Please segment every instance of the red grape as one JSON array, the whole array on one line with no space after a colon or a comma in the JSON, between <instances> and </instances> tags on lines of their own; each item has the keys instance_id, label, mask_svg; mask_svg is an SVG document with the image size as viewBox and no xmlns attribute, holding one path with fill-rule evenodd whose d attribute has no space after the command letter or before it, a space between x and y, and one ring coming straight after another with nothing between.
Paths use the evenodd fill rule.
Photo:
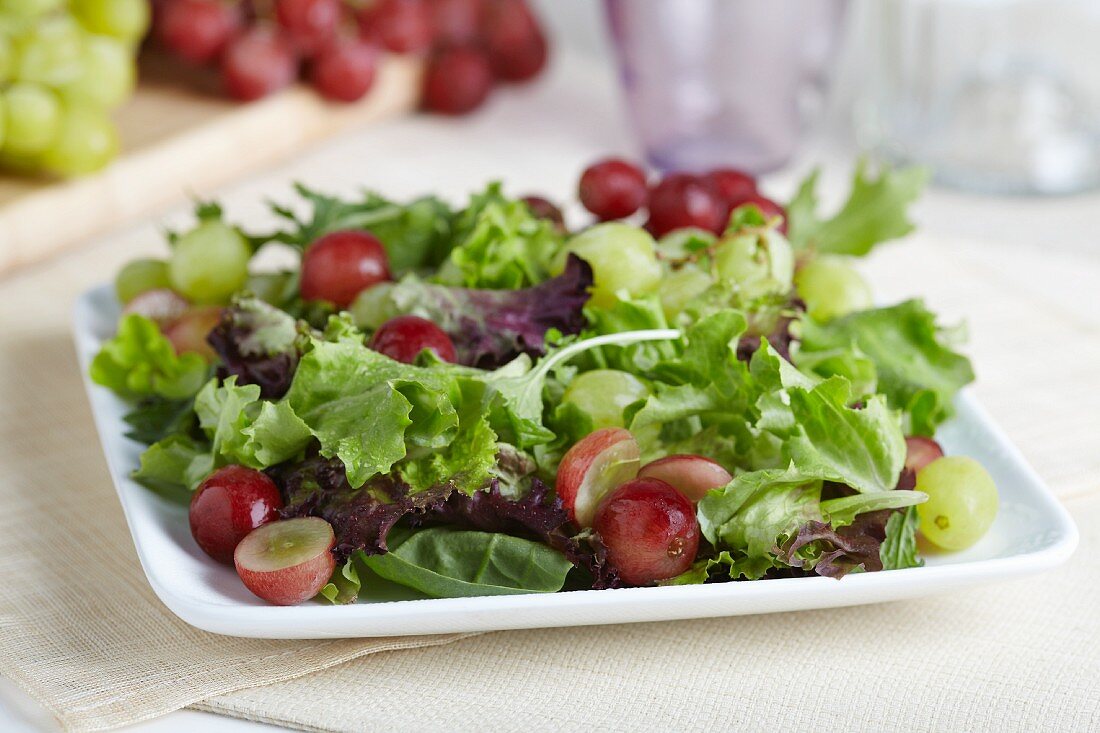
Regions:
<instances>
[{"instance_id":1,"label":"red grape","mask_svg":"<svg viewBox=\"0 0 1100 733\"><path fill-rule=\"evenodd\" d=\"M438 46L453 46L470 44L479 40L486 12L485 0L430 0L435 41Z\"/></svg>"},{"instance_id":2,"label":"red grape","mask_svg":"<svg viewBox=\"0 0 1100 733\"><path fill-rule=\"evenodd\" d=\"M371 339L370 348L397 361L410 364L414 363L418 355L425 349L432 351L443 361L454 363L456 359L456 352L452 341L446 333L431 321L413 315L405 315L390 319L377 330Z\"/></svg>"},{"instance_id":3,"label":"red grape","mask_svg":"<svg viewBox=\"0 0 1100 733\"><path fill-rule=\"evenodd\" d=\"M246 587L258 597L276 605L295 605L316 596L329 580L335 569L335 558L331 550L336 543L332 525L318 517L299 517L269 523L256 529L241 540L233 554L233 561L239 576Z\"/></svg>"},{"instance_id":4,"label":"red grape","mask_svg":"<svg viewBox=\"0 0 1100 733\"><path fill-rule=\"evenodd\" d=\"M297 76L298 62L290 43L273 29L257 25L235 40L228 47L221 63L226 87L231 96L247 102L262 98L291 84Z\"/></svg>"},{"instance_id":5,"label":"red grape","mask_svg":"<svg viewBox=\"0 0 1100 733\"><path fill-rule=\"evenodd\" d=\"M221 319L222 309L216 306L195 307L185 312L164 329L164 335L168 338L177 354L197 353L209 362L215 361L218 357L207 339L211 331L217 326Z\"/></svg>"},{"instance_id":6,"label":"red grape","mask_svg":"<svg viewBox=\"0 0 1100 733\"><path fill-rule=\"evenodd\" d=\"M341 17L342 9L340 0L277 0L275 7L276 19L299 52L310 55L320 50L334 37Z\"/></svg>"},{"instance_id":7,"label":"red grape","mask_svg":"<svg viewBox=\"0 0 1100 733\"><path fill-rule=\"evenodd\" d=\"M307 300L328 300L343 308L349 306L359 292L373 285L391 279L387 256L383 245L374 235L363 231L348 230L329 233L313 243L304 253L301 271L301 296Z\"/></svg>"},{"instance_id":8,"label":"red grape","mask_svg":"<svg viewBox=\"0 0 1100 733\"><path fill-rule=\"evenodd\" d=\"M590 166L583 172L579 185L579 197L582 204L602 221L620 219L631 215L644 205L648 194L645 174L639 167L621 159L610 158L598 162Z\"/></svg>"},{"instance_id":9,"label":"red grape","mask_svg":"<svg viewBox=\"0 0 1100 733\"><path fill-rule=\"evenodd\" d=\"M456 47L436 53L429 62L423 81L423 105L427 110L450 115L459 115L472 111L485 101L493 85L493 75L488 59L482 51L473 47Z\"/></svg>"},{"instance_id":10,"label":"red grape","mask_svg":"<svg viewBox=\"0 0 1100 733\"><path fill-rule=\"evenodd\" d=\"M649 219L648 226L655 236L661 236L676 229L694 227L719 233L724 228L726 208L711 187L697 176L683 173L666 175L649 193Z\"/></svg>"},{"instance_id":11,"label":"red grape","mask_svg":"<svg viewBox=\"0 0 1100 733\"><path fill-rule=\"evenodd\" d=\"M260 471L236 465L231 465L219 469L206 478L192 497L189 514L191 533L202 550L219 562L232 563L235 549L239 542L254 529L276 519L283 504L279 491L272 479Z\"/></svg>"},{"instance_id":12,"label":"red grape","mask_svg":"<svg viewBox=\"0 0 1100 733\"><path fill-rule=\"evenodd\" d=\"M788 230L786 218L786 212L784 208L770 199L758 194L755 194L736 204L735 208L750 204L757 206L765 218L769 220L778 217L782 218L782 221L777 229L786 236Z\"/></svg>"},{"instance_id":13,"label":"red grape","mask_svg":"<svg viewBox=\"0 0 1100 733\"><path fill-rule=\"evenodd\" d=\"M723 168L710 171L704 176L704 180L708 183L727 207L727 214L750 197L757 193L755 179L747 173L731 168Z\"/></svg>"},{"instance_id":14,"label":"red grape","mask_svg":"<svg viewBox=\"0 0 1100 733\"><path fill-rule=\"evenodd\" d=\"M933 461L944 456L944 452L939 443L931 438L919 436L906 436L907 455L905 462L905 468L915 473L919 471Z\"/></svg>"},{"instance_id":15,"label":"red grape","mask_svg":"<svg viewBox=\"0 0 1100 733\"><path fill-rule=\"evenodd\" d=\"M243 20L239 5L218 0L166 0L157 13L156 32L162 43L181 58L194 63L206 63L212 61L218 56L241 27Z\"/></svg>"},{"instance_id":16,"label":"red grape","mask_svg":"<svg viewBox=\"0 0 1100 733\"><path fill-rule=\"evenodd\" d=\"M521 199L528 207L532 214L535 218L546 220L554 224L557 229L565 232L565 225L562 211L557 206L547 199L543 197L535 195L529 195Z\"/></svg>"},{"instance_id":17,"label":"red grape","mask_svg":"<svg viewBox=\"0 0 1100 733\"><path fill-rule=\"evenodd\" d=\"M546 64L548 52L546 39L535 16L523 0L492 0L484 25L485 43L492 67L498 78L510 81L525 81L537 75Z\"/></svg>"},{"instance_id":18,"label":"red grape","mask_svg":"<svg viewBox=\"0 0 1100 733\"><path fill-rule=\"evenodd\" d=\"M360 25L363 36L371 40L376 40L387 49L396 53L417 53L427 50L432 44L434 27L431 11L424 0L380 0L376 4L369 6L360 17Z\"/></svg>"},{"instance_id":19,"label":"red grape","mask_svg":"<svg viewBox=\"0 0 1100 733\"><path fill-rule=\"evenodd\" d=\"M316 55L313 61L311 76L314 86L327 98L340 101L351 102L361 99L370 89L374 80L377 63L377 50L371 45L358 39L351 38L339 40L327 46Z\"/></svg>"},{"instance_id":20,"label":"red grape","mask_svg":"<svg viewBox=\"0 0 1100 733\"><path fill-rule=\"evenodd\" d=\"M664 481L678 490L693 502L699 502L710 490L727 485L732 479L731 474L717 462L702 456L691 454L674 454L648 463L638 471L639 478L654 478Z\"/></svg>"},{"instance_id":21,"label":"red grape","mask_svg":"<svg viewBox=\"0 0 1100 733\"><path fill-rule=\"evenodd\" d=\"M664 481L652 478L638 478L621 485L605 498L597 511L593 527L607 548L609 561L626 583L639 586L670 578L687 571L694 561L701 537L693 504L682 494Z\"/></svg>"}]
</instances>

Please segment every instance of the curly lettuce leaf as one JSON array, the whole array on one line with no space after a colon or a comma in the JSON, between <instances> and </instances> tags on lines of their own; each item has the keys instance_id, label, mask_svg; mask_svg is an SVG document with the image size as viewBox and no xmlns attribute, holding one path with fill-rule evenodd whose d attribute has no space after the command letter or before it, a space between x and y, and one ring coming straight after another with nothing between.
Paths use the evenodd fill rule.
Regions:
<instances>
[{"instance_id":1,"label":"curly lettuce leaf","mask_svg":"<svg viewBox=\"0 0 1100 733\"><path fill-rule=\"evenodd\" d=\"M93 381L112 390L124 398L133 399L156 396L174 400L184 400L194 395L208 379L209 367L200 355L192 353L177 355L171 344L154 322L138 314L130 314L121 319L116 337L105 342L90 366L90 375Z\"/></svg>"},{"instance_id":2,"label":"curly lettuce leaf","mask_svg":"<svg viewBox=\"0 0 1100 733\"><path fill-rule=\"evenodd\" d=\"M875 176L868 172L867 161L860 161L856 166L849 198L836 214L826 220L818 212L817 183L820 171L815 171L804 180L794 198L787 206L788 239L797 250L848 255L865 255L879 243L902 237L913 231L914 225L909 221L907 209L920 195L929 177L924 168L883 169Z\"/></svg>"},{"instance_id":3,"label":"curly lettuce leaf","mask_svg":"<svg viewBox=\"0 0 1100 733\"><path fill-rule=\"evenodd\" d=\"M216 456L218 465L233 463L257 469L263 469L290 459L302 453L313 437L310 429L285 401L273 402L260 399L261 389L258 385L238 385L236 376L231 376L219 385L216 379L208 382L195 398L194 410Z\"/></svg>"},{"instance_id":4,"label":"curly lettuce leaf","mask_svg":"<svg viewBox=\"0 0 1100 733\"><path fill-rule=\"evenodd\" d=\"M455 229L455 245L437 276L438 281L447 285L483 289L520 289L541 283L550 276L553 263L563 248L563 235L553 223L534 216L525 202L504 198L499 183L492 183L484 192L473 197L470 205L458 218Z\"/></svg>"},{"instance_id":5,"label":"curly lettuce leaf","mask_svg":"<svg viewBox=\"0 0 1100 733\"><path fill-rule=\"evenodd\" d=\"M209 444L178 432L152 445L141 455L139 468L132 474L135 480L150 489L173 500L186 503L191 499L190 494L215 467L214 455Z\"/></svg>"},{"instance_id":6,"label":"curly lettuce leaf","mask_svg":"<svg viewBox=\"0 0 1100 733\"><path fill-rule=\"evenodd\" d=\"M909 434L931 436L940 424L953 414L953 400L959 390L975 378L969 359L954 350L942 328L937 325L935 316L918 300L910 300L894 306L863 311L823 324L804 322L801 345L797 359L800 365L823 373L837 362L822 364L821 354L849 353L852 359L862 358L874 364L878 391L885 395L891 407L906 413Z\"/></svg>"},{"instance_id":7,"label":"curly lettuce leaf","mask_svg":"<svg viewBox=\"0 0 1100 733\"><path fill-rule=\"evenodd\" d=\"M209 342L222 361L221 376L235 375L242 385L259 385L261 396L268 400L282 397L289 387L299 358L299 328L296 320L287 313L256 298L239 299L225 310L220 321L208 336Z\"/></svg>"}]
</instances>

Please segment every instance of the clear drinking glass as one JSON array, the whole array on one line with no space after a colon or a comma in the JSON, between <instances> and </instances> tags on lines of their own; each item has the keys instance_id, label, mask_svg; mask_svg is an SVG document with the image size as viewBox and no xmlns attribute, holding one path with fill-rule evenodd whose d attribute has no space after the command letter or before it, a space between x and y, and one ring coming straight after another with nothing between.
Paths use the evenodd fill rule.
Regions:
<instances>
[{"instance_id":1,"label":"clear drinking glass","mask_svg":"<svg viewBox=\"0 0 1100 733\"><path fill-rule=\"evenodd\" d=\"M758 174L780 167L790 159L802 137L807 108L820 95L841 28L846 0L606 0L606 9L631 117L650 162L662 169L688 170L730 165Z\"/></svg>"},{"instance_id":2,"label":"clear drinking glass","mask_svg":"<svg viewBox=\"0 0 1100 733\"><path fill-rule=\"evenodd\" d=\"M971 190L993 193L1070 193L1100 185L1100 3L1096 0L865 0L858 6L859 28L856 37L863 44L865 80L856 107L856 131L862 145L895 160L929 165L940 182Z\"/></svg>"}]
</instances>

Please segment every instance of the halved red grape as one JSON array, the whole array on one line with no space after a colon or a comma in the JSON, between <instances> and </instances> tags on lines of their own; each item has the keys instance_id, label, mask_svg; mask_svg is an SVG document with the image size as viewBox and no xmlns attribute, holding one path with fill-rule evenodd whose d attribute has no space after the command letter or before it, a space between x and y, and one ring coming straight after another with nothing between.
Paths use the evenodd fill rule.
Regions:
<instances>
[{"instance_id":1,"label":"halved red grape","mask_svg":"<svg viewBox=\"0 0 1100 733\"><path fill-rule=\"evenodd\" d=\"M454 345L449 336L435 324L426 319L410 315L405 315L390 319L377 330L371 340L369 347L397 361L411 364L415 362L417 356L425 349L432 351L441 359L447 362L454 363L457 357Z\"/></svg>"},{"instance_id":2,"label":"halved red grape","mask_svg":"<svg viewBox=\"0 0 1100 733\"><path fill-rule=\"evenodd\" d=\"M640 586L679 575L690 568L698 551L700 532L693 504L681 493L665 482L654 478L638 478L621 485L606 497L597 511L593 526L607 548L609 561L627 584Z\"/></svg>"},{"instance_id":3,"label":"halved red grape","mask_svg":"<svg viewBox=\"0 0 1100 733\"><path fill-rule=\"evenodd\" d=\"M734 208L738 208L747 205L755 205L761 212L766 219L770 220L778 217L783 219L778 230L786 236L788 229L785 210L782 206L770 199L759 194L755 194L738 203Z\"/></svg>"},{"instance_id":4,"label":"halved red grape","mask_svg":"<svg viewBox=\"0 0 1100 733\"><path fill-rule=\"evenodd\" d=\"M622 159L608 158L591 165L583 172L579 184L579 199L586 209L603 221L625 218L634 213L645 204L648 193L645 173L637 166Z\"/></svg>"},{"instance_id":5,"label":"halved red grape","mask_svg":"<svg viewBox=\"0 0 1100 733\"><path fill-rule=\"evenodd\" d=\"M636 477L640 460L640 448L632 434L624 428L608 427L590 433L572 446L561 459L555 481L555 492L572 520L582 527L591 526L594 515L601 499L618 486Z\"/></svg>"},{"instance_id":6,"label":"halved red grape","mask_svg":"<svg viewBox=\"0 0 1100 733\"><path fill-rule=\"evenodd\" d=\"M233 558L238 575L249 590L260 598L276 605L294 605L314 597L329 580L335 568L335 559L331 551L336 541L331 524L318 517L301 517L268 523L251 532L237 545Z\"/></svg>"},{"instance_id":7,"label":"halved red grape","mask_svg":"<svg viewBox=\"0 0 1100 733\"><path fill-rule=\"evenodd\" d=\"M301 273L301 296L307 300L326 300L346 309L360 291L391 278L385 247L375 236L366 231L347 230L329 233L316 241L304 252Z\"/></svg>"},{"instance_id":8,"label":"halved red grape","mask_svg":"<svg viewBox=\"0 0 1100 733\"><path fill-rule=\"evenodd\" d=\"M163 330L177 354L197 353L209 362L217 360L217 355L207 340L210 333L220 322L222 309L216 306L207 306L190 309L177 318Z\"/></svg>"},{"instance_id":9,"label":"halved red grape","mask_svg":"<svg viewBox=\"0 0 1100 733\"><path fill-rule=\"evenodd\" d=\"M697 176L683 173L674 173L663 178L649 193L649 220L647 226L654 235L658 237L676 229L694 227L719 233L725 226L726 207L714 190L707 182Z\"/></svg>"},{"instance_id":10,"label":"halved red grape","mask_svg":"<svg viewBox=\"0 0 1100 733\"><path fill-rule=\"evenodd\" d=\"M326 46L335 35L342 13L341 0L276 0L275 9L275 16L278 23L298 51L306 55L311 55Z\"/></svg>"},{"instance_id":11,"label":"halved red grape","mask_svg":"<svg viewBox=\"0 0 1100 733\"><path fill-rule=\"evenodd\" d=\"M363 37L379 43L387 49L396 53L418 53L426 50L431 46L434 33L434 25L431 10L424 0L380 0L374 4L368 6L360 16L360 26Z\"/></svg>"},{"instance_id":12,"label":"halved red grape","mask_svg":"<svg viewBox=\"0 0 1100 733\"><path fill-rule=\"evenodd\" d=\"M489 6L483 29L485 44L493 70L498 78L508 81L518 82L530 79L537 75L546 64L548 53L547 41L534 15L524 0L495 0Z\"/></svg>"},{"instance_id":13,"label":"halved red grape","mask_svg":"<svg viewBox=\"0 0 1100 733\"><path fill-rule=\"evenodd\" d=\"M219 562L232 563L234 551L240 541L254 529L276 519L283 503L279 490L270 477L260 471L236 465L219 468L202 482L192 498L189 513L191 533L202 550Z\"/></svg>"},{"instance_id":14,"label":"halved red grape","mask_svg":"<svg viewBox=\"0 0 1100 733\"><path fill-rule=\"evenodd\" d=\"M710 490L727 485L732 479L731 474L714 460L698 455L677 454L655 460L642 467L638 473L639 478L656 478L664 481L678 490L693 502L699 502Z\"/></svg>"},{"instance_id":15,"label":"halved red grape","mask_svg":"<svg viewBox=\"0 0 1100 733\"><path fill-rule=\"evenodd\" d=\"M920 436L907 436L906 439L907 455L905 461L905 468L915 473L919 471L933 461L944 456L944 452L939 443L931 438Z\"/></svg>"},{"instance_id":16,"label":"halved red grape","mask_svg":"<svg viewBox=\"0 0 1100 733\"><path fill-rule=\"evenodd\" d=\"M486 12L485 0L430 0L429 4L431 10L435 43L440 47L465 45L476 42L480 37Z\"/></svg>"},{"instance_id":17,"label":"halved red grape","mask_svg":"<svg viewBox=\"0 0 1100 733\"><path fill-rule=\"evenodd\" d=\"M298 60L289 41L272 28L257 25L229 44L222 61L222 69L225 86L231 96L244 101L253 101L264 97L288 86L296 79L298 71Z\"/></svg>"},{"instance_id":18,"label":"halved red grape","mask_svg":"<svg viewBox=\"0 0 1100 733\"><path fill-rule=\"evenodd\" d=\"M561 231L565 230L564 216L560 208L544 197L534 195L523 196L521 200L527 205L533 216L537 218L546 220L551 222Z\"/></svg>"},{"instance_id":19,"label":"halved red grape","mask_svg":"<svg viewBox=\"0 0 1100 733\"><path fill-rule=\"evenodd\" d=\"M350 102L356 101L365 96L373 84L377 63L378 53L374 46L356 38L339 39L320 50L314 58L311 71L311 80L320 93L327 98L339 101Z\"/></svg>"},{"instance_id":20,"label":"halved red grape","mask_svg":"<svg viewBox=\"0 0 1100 733\"><path fill-rule=\"evenodd\" d=\"M218 0L166 0L157 10L155 27L158 38L164 45L182 59L195 63L207 63L215 60L242 26L243 18L239 5Z\"/></svg>"},{"instance_id":21,"label":"halved red grape","mask_svg":"<svg viewBox=\"0 0 1100 733\"><path fill-rule=\"evenodd\" d=\"M430 60L424 77L422 103L427 110L443 114L458 115L467 113L480 106L488 96L494 83L492 70L485 53L475 47L455 47L438 52Z\"/></svg>"},{"instance_id":22,"label":"halved red grape","mask_svg":"<svg viewBox=\"0 0 1100 733\"><path fill-rule=\"evenodd\" d=\"M176 292L167 288L158 288L141 293L132 299L122 310L123 316L135 313L156 322L163 332L187 312L190 307L190 303Z\"/></svg>"}]
</instances>

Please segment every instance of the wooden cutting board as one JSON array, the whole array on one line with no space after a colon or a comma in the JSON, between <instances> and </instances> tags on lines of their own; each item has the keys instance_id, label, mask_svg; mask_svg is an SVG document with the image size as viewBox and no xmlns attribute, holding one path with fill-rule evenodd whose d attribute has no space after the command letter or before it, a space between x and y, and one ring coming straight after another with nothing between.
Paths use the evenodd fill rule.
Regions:
<instances>
[{"instance_id":1,"label":"wooden cutting board","mask_svg":"<svg viewBox=\"0 0 1100 733\"><path fill-rule=\"evenodd\" d=\"M258 168L272 164L311 143L353 127L411 112L417 105L421 64L407 57L388 57L380 68L373 90L362 102L348 105L327 103L309 88L297 87L253 104L239 104L221 97L176 64L159 58L143 59L142 80L135 96L116 114L123 152L105 171L89 177L67 181L30 180L0 173L0 276L22 266L48 258L59 251L131 219L151 213L195 191L203 191Z\"/></svg>"}]
</instances>

